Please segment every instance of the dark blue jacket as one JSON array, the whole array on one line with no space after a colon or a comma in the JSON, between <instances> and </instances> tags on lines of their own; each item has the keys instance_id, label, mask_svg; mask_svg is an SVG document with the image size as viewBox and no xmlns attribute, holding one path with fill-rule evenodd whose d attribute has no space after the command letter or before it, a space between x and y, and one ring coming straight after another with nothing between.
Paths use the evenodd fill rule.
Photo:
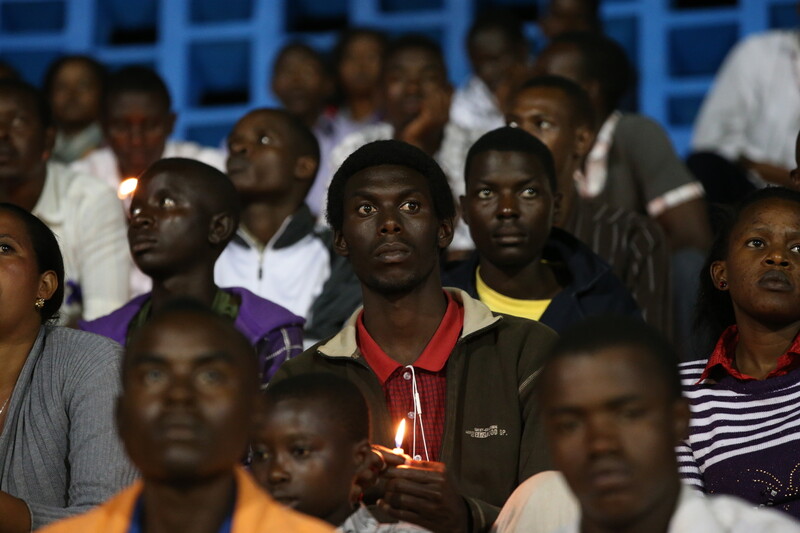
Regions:
<instances>
[{"instance_id":1,"label":"dark blue jacket","mask_svg":"<svg viewBox=\"0 0 800 533\"><path fill-rule=\"evenodd\" d=\"M542 257L549 262L563 265L568 273L567 283L553 299L540 319L541 322L558 332L581 320L594 315L605 314L621 314L641 318L640 310L629 292L623 284L613 273L610 266L584 244L572 235L558 228L553 228L543 250ZM447 270L443 275L443 285L456 287L466 291L474 298L478 298L475 281L475 275L478 264L478 253L474 252L470 257Z\"/></svg>"}]
</instances>

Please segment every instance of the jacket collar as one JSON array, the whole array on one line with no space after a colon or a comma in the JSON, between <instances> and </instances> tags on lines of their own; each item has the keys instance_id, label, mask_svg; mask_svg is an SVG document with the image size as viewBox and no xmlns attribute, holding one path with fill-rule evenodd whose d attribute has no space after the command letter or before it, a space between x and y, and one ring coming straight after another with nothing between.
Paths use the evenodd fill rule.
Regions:
<instances>
[{"instance_id":1,"label":"jacket collar","mask_svg":"<svg viewBox=\"0 0 800 533\"><path fill-rule=\"evenodd\" d=\"M308 235L314 232L315 226L315 220L308 207L304 202L295 213L285 221L281 228L268 245L275 249L286 248L293 245ZM232 242L247 248L252 248L255 246L241 229L240 229L233 238Z\"/></svg>"},{"instance_id":2,"label":"jacket collar","mask_svg":"<svg viewBox=\"0 0 800 533\"><path fill-rule=\"evenodd\" d=\"M502 317L491 312L488 307L462 290L448 287L443 289L464 307L464 324L459 340L463 339L488 327L500 321ZM346 322L340 332L319 346L317 350L322 354L331 357L337 357L356 358L360 357L356 339L356 320L364 307L359 307Z\"/></svg>"}]
</instances>

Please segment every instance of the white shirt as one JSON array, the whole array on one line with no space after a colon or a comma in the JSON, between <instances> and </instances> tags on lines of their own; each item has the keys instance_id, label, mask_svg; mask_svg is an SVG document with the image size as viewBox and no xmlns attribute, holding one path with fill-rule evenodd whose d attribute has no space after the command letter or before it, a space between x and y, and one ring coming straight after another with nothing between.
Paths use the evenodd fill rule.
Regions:
<instances>
[{"instance_id":1,"label":"white shirt","mask_svg":"<svg viewBox=\"0 0 800 533\"><path fill-rule=\"evenodd\" d=\"M478 76L473 75L465 86L457 90L454 95L450 110L450 121L463 128L473 130L479 130L480 134L505 126L505 118L493 93Z\"/></svg>"},{"instance_id":2,"label":"white shirt","mask_svg":"<svg viewBox=\"0 0 800 533\"><path fill-rule=\"evenodd\" d=\"M93 151L85 157L71 165L72 170L91 175L103 181L111 187L115 194L119 185L123 178L120 174L115 154L109 146ZM198 160L226 172L226 154L219 149L204 147L191 142L173 141L167 141L162 158L180 157ZM132 297L149 292L152 288L152 281L133 264L131 258L130 277L130 291ZM124 213L128 214L132 197L131 195L122 200ZM125 242L127 247L127 236Z\"/></svg>"},{"instance_id":3,"label":"white shirt","mask_svg":"<svg viewBox=\"0 0 800 533\"><path fill-rule=\"evenodd\" d=\"M263 250L259 250L259 246L253 238L240 228L234 239L224 250L215 265L215 282L222 287L236 286L245 288L261 297L283 306L298 316L309 319L312 305L321 293L325 283L330 276L330 253L321 239L313 233L309 233L290 245L276 248L276 242L283 236L292 217L285 220L283 225Z\"/></svg>"},{"instance_id":4,"label":"white shirt","mask_svg":"<svg viewBox=\"0 0 800 533\"><path fill-rule=\"evenodd\" d=\"M116 195L103 183L90 176L76 172L62 164L51 162L47 164L47 175L42 192L32 212L46 223L58 238L64 262L66 283L64 305L61 312L61 322L66 323L73 318L79 316L89 320L108 314L128 301L130 295L128 286L131 264L126 235L126 224L124 215ZM77 299L82 294L82 305Z\"/></svg>"},{"instance_id":5,"label":"white shirt","mask_svg":"<svg viewBox=\"0 0 800 533\"><path fill-rule=\"evenodd\" d=\"M696 151L713 151L731 160L744 156L753 161L770 163L787 169L795 168L795 141L800 125L800 33L795 31L774 30L750 37L735 47L726 58L703 104L695 124L692 147Z\"/></svg>"},{"instance_id":6,"label":"white shirt","mask_svg":"<svg viewBox=\"0 0 800 533\"><path fill-rule=\"evenodd\" d=\"M788 515L773 509L757 508L752 504L731 496L707 496L683 483L680 493L677 507L670 521L668 533L800 533L800 524ZM580 533L580 509L562 475L557 472L544 472L529 479L517 488L503 508L492 530L501 533Z\"/></svg>"}]
</instances>

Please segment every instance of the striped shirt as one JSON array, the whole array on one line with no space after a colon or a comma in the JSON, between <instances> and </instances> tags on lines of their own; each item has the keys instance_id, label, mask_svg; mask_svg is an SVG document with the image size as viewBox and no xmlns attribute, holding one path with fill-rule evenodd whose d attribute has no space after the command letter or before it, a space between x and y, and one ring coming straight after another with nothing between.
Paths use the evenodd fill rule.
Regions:
<instances>
[{"instance_id":1,"label":"striped shirt","mask_svg":"<svg viewBox=\"0 0 800 533\"><path fill-rule=\"evenodd\" d=\"M692 417L688 440L678 446L679 471L687 482L708 493L733 494L760 505L773 506L800 519L800 385L800 369L795 369L784 375L758 381L743 381L725 373L717 373L698 383L707 365L708 359L682 363L680 367L684 394L690 402Z\"/></svg>"},{"instance_id":2,"label":"striped shirt","mask_svg":"<svg viewBox=\"0 0 800 533\"><path fill-rule=\"evenodd\" d=\"M614 273L631 293L639 306L646 321L667 335L671 335L672 321L669 250L662 230L655 220L621 207L615 207L596 199L587 199L576 196L571 214L561 227L583 242L612 267Z\"/></svg>"}]
</instances>

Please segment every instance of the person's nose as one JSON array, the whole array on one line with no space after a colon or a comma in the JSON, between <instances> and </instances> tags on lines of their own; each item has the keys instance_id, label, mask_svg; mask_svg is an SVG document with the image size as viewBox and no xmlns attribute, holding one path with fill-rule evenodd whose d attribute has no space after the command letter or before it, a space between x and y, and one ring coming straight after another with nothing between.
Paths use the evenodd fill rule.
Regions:
<instances>
[{"instance_id":1,"label":"person's nose","mask_svg":"<svg viewBox=\"0 0 800 533\"><path fill-rule=\"evenodd\" d=\"M497 216L500 218L515 218L519 216L518 204L516 196L512 194L502 193L498 197Z\"/></svg>"},{"instance_id":2,"label":"person's nose","mask_svg":"<svg viewBox=\"0 0 800 533\"><path fill-rule=\"evenodd\" d=\"M399 215L389 210L384 210L381 216L379 230L382 235L391 234L396 234L402 232L402 226L399 219Z\"/></svg>"},{"instance_id":3,"label":"person's nose","mask_svg":"<svg viewBox=\"0 0 800 533\"><path fill-rule=\"evenodd\" d=\"M587 447L591 455L600 455L617 452L620 446L618 435L613 421L600 417L587 421L587 431L586 435L587 443Z\"/></svg>"},{"instance_id":4,"label":"person's nose","mask_svg":"<svg viewBox=\"0 0 800 533\"><path fill-rule=\"evenodd\" d=\"M285 462L281 454L276 454L270 461L268 469L268 478L270 485L275 486L288 482L291 478L288 470L285 466Z\"/></svg>"},{"instance_id":5,"label":"person's nose","mask_svg":"<svg viewBox=\"0 0 800 533\"><path fill-rule=\"evenodd\" d=\"M132 206L131 213L130 227L138 229L150 227L153 223L153 218L148 207Z\"/></svg>"},{"instance_id":6,"label":"person's nose","mask_svg":"<svg viewBox=\"0 0 800 533\"><path fill-rule=\"evenodd\" d=\"M790 265L786 251L779 246L772 246L767 250L767 254L765 255L764 262L768 265L772 266L776 265L785 268L789 267Z\"/></svg>"}]
</instances>

